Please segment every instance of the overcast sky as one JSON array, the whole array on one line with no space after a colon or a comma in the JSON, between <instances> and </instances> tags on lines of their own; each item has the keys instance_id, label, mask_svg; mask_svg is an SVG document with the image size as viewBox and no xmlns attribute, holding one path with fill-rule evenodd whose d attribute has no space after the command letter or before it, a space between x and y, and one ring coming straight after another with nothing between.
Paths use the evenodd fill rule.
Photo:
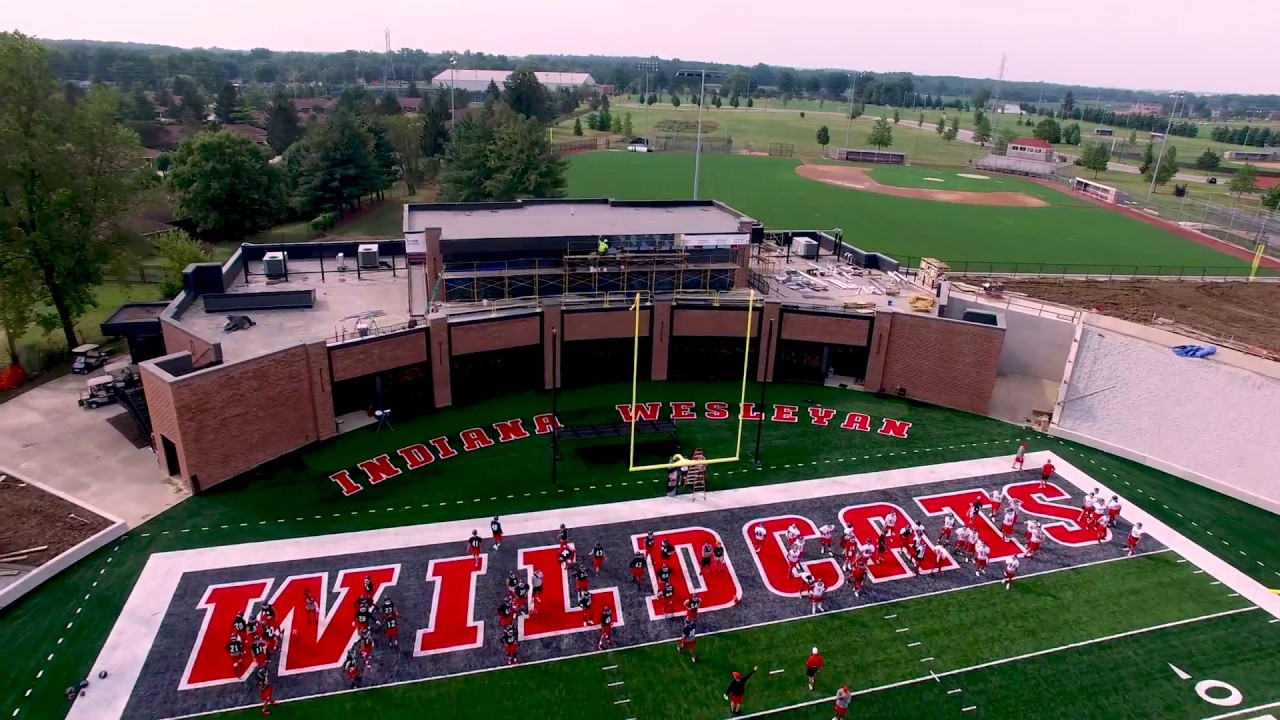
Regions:
<instances>
[{"instance_id":1,"label":"overcast sky","mask_svg":"<svg viewBox=\"0 0 1280 720\"><path fill-rule=\"evenodd\" d=\"M790 3L759 0L652 0L637 4L563 0L481 0L477 2L407 0L355 3L345 0L226 0L210 4L157 3L153 0L63 0L52 5L14 0L4 3L2 26L45 38L131 41L190 47L323 51L384 49L384 28L391 27L393 48L474 50L515 55L537 53L657 56L746 64L761 62L805 68L827 67L995 78L1002 53L1008 53L1008 79L1131 88L1280 94L1280 61L1275 33L1280 26L1280 0L1249 0L1226 4L1220 14L1202 0L1123 0L1119 2L1044 2L1040 0L913 0L883 3L836 2Z\"/></svg>"}]
</instances>

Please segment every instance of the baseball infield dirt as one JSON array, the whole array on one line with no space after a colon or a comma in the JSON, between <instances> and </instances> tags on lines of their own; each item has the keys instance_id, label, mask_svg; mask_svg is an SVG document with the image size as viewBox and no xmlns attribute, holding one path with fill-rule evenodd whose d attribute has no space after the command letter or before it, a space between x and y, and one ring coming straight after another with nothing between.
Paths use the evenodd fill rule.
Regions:
<instances>
[{"instance_id":1,"label":"baseball infield dirt","mask_svg":"<svg viewBox=\"0 0 1280 720\"><path fill-rule=\"evenodd\" d=\"M1203 283L1168 281L1015 281L1004 282L1007 291L1025 293L1031 297L1096 311L1133 322L1151 324L1159 317L1206 334L1280 354L1280 286L1270 282L1213 282Z\"/></svg>"},{"instance_id":2,"label":"baseball infield dirt","mask_svg":"<svg viewBox=\"0 0 1280 720\"><path fill-rule=\"evenodd\" d=\"M1001 191L987 193L921 188L914 188L880 185L863 168L825 165L802 164L797 167L797 173L806 178L863 191L893 196L963 204L1012 207L1044 207L1049 204L1038 198L1020 193Z\"/></svg>"}]
</instances>

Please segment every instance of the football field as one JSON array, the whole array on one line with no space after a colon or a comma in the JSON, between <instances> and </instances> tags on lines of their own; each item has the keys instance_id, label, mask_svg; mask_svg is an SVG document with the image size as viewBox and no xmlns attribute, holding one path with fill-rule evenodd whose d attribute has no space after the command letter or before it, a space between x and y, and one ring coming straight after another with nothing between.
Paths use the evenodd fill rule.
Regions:
<instances>
[{"instance_id":1,"label":"football field","mask_svg":"<svg viewBox=\"0 0 1280 720\"><path fill-rule=\"evenodd\" d=\"M1224 645L1217 637L1276 635L1269 621L1280 617L1280 597L1137 508L1126 508L1115 531L1100 538L1072 521L1085 491L1106 484L1063 462L1049 486L1040 489L1037 470L1008 472L1007 456L711 493L705 498L661 498L508 517L505 543L472 559L461 542L486 519L186 551L151 558L91 672L109 671L110 679L72 707L71 718L196 717L254 705L249 671L234 672L222 645L236 611L250 615L270 595L286 634L274 666L277 702L307 703L309 716L339 717L370 701L420 714L459 701L478 716L507 715L530 705L557 709L557 717L669 717L675 701L684 717L716 717L724 712L722 690L730 673L760 666L748 710L755 715L823 716L835 687L846 683L876 716L1018 716L1029 702L1025 692L994 692L986 676L1021 671L1054 711L1082 717L1124 701L1134 687L1144 687L1144 706L1123 705L1132 717L1203 717L1217 709L1274 702L1274 643ZM970 520L992 547L992 565L983 576L945 544L913 569L900 547L871 565L870 584L857 597L835 561L817 551L817 526L833 519L862 539L877 535L889 511L939 537L942 517L962 517L975 498L987 502L996 487L1045 525L1048 549L1028 560L1008 590L999 581L1001 559L1025 554L1024 541L1003 539L988 516ZM376 578L374 598L394 597L407 640L397 651L380 644L355 688L340 668L353 639L351 599L360 576ZM614 559L589 580L595 605L613 612L615 650L597 650L599 627L584 622L551 540L561 521L570 527L580 553L597 541ZM505 666L493 610L500 604L508 571L528 576L536 567L549 579L540 608L518 621L521 665ZM817 614L784 560L780 535L793 523L811 540L805 569L829 588L825 611ZM698 664L675 650L686 598L700 597ZM306 625L294 585L313 577L316 597L328 596L328 573L334 573L332 605L322 604L319 628ZM624 565L650 532L676 549L668 560L649 548L646 578L633 584ZM727 560L723 574L697 571L698 549L706 542L725 545ZM829 659L814 692L805 685L803 661L814 645ZM674 568L675 598L669 607L655 597L658 565ZM1149 529L1133 558L1125 554L1123 539L1134 521ZM757 551L748 532L762 522L773 537ZM1044 451L1027 458L1033 469L1053 456ZM1022 665L1066 668L1029 674ZM1150 634L1163 650L1154 654L1145 642Z\"/></svg>"}]
</instances>

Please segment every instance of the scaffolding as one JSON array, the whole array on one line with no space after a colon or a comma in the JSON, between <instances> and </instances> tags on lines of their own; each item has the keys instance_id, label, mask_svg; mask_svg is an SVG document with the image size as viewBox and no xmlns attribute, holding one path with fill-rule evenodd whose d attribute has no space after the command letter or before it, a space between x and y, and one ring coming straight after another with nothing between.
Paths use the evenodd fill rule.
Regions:
<instances>
[{"instance_id":1,"label":"scaffolding","mask_svg":"<svg viewBox=\"0 0 1280 720\"><path fill-rule=\"evenodd\" d=\"M528 259L492 262L447 263L443 275L445 301L450 302L475 302L527 298L538 299L583 294L631 293L670 294L685 291L728 291L734 289L735 274L740 268L729 251L698 251L664 248L632 252L611 250L601 253L592 242L590 248L570 246L564 256L558 259Z\"/></svg>"}]
</instances>

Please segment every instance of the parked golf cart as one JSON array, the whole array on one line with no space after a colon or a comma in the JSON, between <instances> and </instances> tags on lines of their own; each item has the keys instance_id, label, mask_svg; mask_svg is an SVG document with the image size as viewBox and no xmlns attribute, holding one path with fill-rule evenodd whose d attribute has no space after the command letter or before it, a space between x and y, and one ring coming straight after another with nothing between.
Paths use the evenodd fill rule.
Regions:
<instances>
[{"instance_id":1,"label":"parked golf cart","mask_svg":"<svg viewBox=\"0 0 1280 720\"><path fill-rule=\"evenodd\" d=\"M88 374L106 364L107 358L98 345L92 344L85 344L72 349L72 373L77 374Z\"/></svg>"},{"instance_id":2,"label":"parked golf cart","mask_svg":"<svg viewBox=\"0 0 1280 720\"><path fill-rule=\"evenodd\" d=\"M115 399L111 389L116 379L109 375L105 375L88 379L86 388L80 392L80 397L78 404L82 407L88 409L95 409L102 406L114 403Z\"/></svg>"}]
</instances>

